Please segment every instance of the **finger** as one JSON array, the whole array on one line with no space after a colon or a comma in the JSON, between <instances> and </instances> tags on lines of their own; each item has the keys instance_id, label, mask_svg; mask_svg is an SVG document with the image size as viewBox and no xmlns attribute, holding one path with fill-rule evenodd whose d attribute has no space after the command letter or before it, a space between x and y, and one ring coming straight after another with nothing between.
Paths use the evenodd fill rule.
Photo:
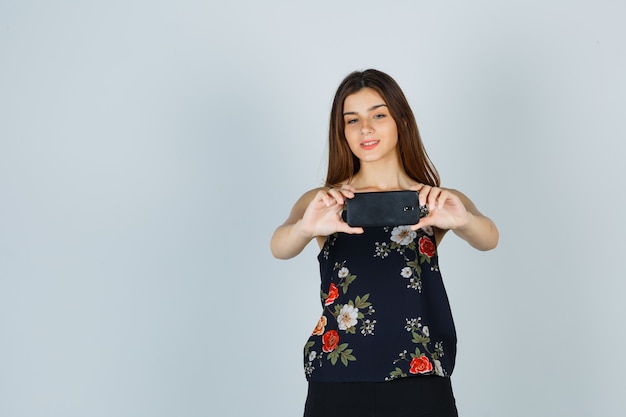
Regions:
<instances>
[{"instance_id":1,"label":"finger","mask_svg":"<svg viewBox=\"0 0 626 417\"><path fill-rule=\"evenodd\" d=\"M341 188L330 187L327 191L326 189L326 194L336 202L340 204L344 204L345 202L346 194L348 194L350 199L354 195L350 195L350 191L345 191Z\"/></svg>"},{"instance_id":2,"label":"finger","mask_svg":"<svg viewBox=\"0 0 626 417\"><path fill-rule=\"evenodd\" d=\"M331 188L327 191L327 195L331 196L336 202L342 205L345 203L345 197L342 190L337 188Z\"/></svg>"},{"instance_id":3,"label":"finger","mask_svg":"<svg viewBox=\"0 0 626 417\"><path fill-rule=\"evenodd\" d=\"M420 219L417 224L410 226L410 229L413 231L429 226L433 226L434 224L434 220L429 216L421 218Z\"/></svg>"},{"instance_id":4,"label":"finger","mask_svg":"<svg viewBox=\"0 0 626 417\"><path fill-rule=\"evenodd\" d=\"M438 208L438 199L440 196L442 191L440 188L436 187L432 187L429 191L428 200L428 207L431 212L437 208Z\"/></svg>"},{"instance_id":5,"label":"finger","mask_svg":"<svg viewBox=\"0 0 626 417\"><path fill-rule=\"evenodd\" d=\"M341 203L344 203L346 198L350 198L354 197L354 189L355 188L351 187L344 186L340 188L333 188L332 190L332 194L337 200L341 200Z\"/></svg>"},{"instance_id":6,"label":"finger","mask_svg":"<svg viewBox=\"0 0 626 417\"><path fill-rule=\"evenodd\" d=\"M360 227L351 227L346 223L342 221L337 227L337 231L350 234L360 234L364 233L364 229Z\"/></svg>"},{"instance_id":7,"label":"finger","mask_svg":"<svg viewBox=\"0 0 626 417\"><path fill-rule=\"evenodd\" d=\"M336 204L337 202L336 198L330 193L330 190L320 190L317 195L317 199L323 202L323 203L326 207L330 207Z\"/></svg>"},{"instance_id":8,"label":"finger","mask_svg":"<svg viewBox=\"0 0 626 417\"><path fill-rule=\"evenodd\" d=\"M453 206L456 202L460 202L460 201L456 195L448 190L441 190L437 198L435 208L440 210L444 209L447 205L449 203L453 204Z\"/></svg>"},{"instance_id":9,"label":"finger","mask_svg":"<svg viewBox=\"0 0 626 417\"><path fill-rule=\"evenodd\" d=\"M354 198L355 194L355 192L351 190L346 189L342 189L341 192L344 197L349 198L349 199Z\"/></svg>"},{"instance_id":10,"label":"finger","mask_svg":"<svg viewBox=\"0 0 626 417\"><path fill-rule=\"evenodd\" d=\"M342 197L349 198L353 198L356 191L355 187L351 185L345 184L339 188L335 189L337 190L341 193ZM345 202L345 201L346 200L342 201Z\"/></svg>"},{"instance_id":11,"label":"finger","mask_svg":"<svg viewBox=\"0 0 626 417\"><path fill-rule=\"evenodd\" d=\"M340 187L341 190L345 190L349 191L353 193L356 192L356 188L353 186L349 184L345 184Z\"/></svg>"},{"instance_id":12,"label":"finger","mask_svg":"<svg viewBox=\"0 0 626 417\"><path fill-rule=\"evenodd\" d=\"M452 198L452 194L448 191L446 190L442 190L437 201L437 208L441 210L442 209L443 209L447 201Z\"/></svg>"},{"instance_id":13,"label":"finger","mask_svg":"<svg viewBox=\"0 0 626 417\"><path fill-rule=\"evenodd\" d=\"M418 191L419 195L419 205L422 206L427 205L427 203L428 197L430 192L433 187L429 186L430 185L421 184L421 185L417 191Z\"/></svg>"}]
</instances>

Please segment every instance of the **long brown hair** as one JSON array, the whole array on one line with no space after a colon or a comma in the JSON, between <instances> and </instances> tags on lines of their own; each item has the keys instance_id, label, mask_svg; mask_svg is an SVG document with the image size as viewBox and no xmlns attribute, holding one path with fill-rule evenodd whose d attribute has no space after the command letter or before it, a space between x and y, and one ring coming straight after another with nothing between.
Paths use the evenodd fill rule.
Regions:
<instances>
[{"instance_id":1,"label":"long brown hair","mask_svg":"<svg viewBox=\"0 0 626 417\"><path fill-rule=\"evenodd\" d=\"M422 142L414 116L406 98L399 86L393 78L379 70L369 69L364 71L355 71L348 75L341 83L338 88L333 101L330 117L329 138L329 157L326 186L335 186L343 181L351 179L360 169L360 161L351 151L345 138L343 108L346 97L364 88L370 88L376 91L383 99L388 107L390 114L396 122L398 133L398 144L401 163L408 176L416 181L433 186L440 186L439 174L427 154Z\"/></svg>"}]
</instances>

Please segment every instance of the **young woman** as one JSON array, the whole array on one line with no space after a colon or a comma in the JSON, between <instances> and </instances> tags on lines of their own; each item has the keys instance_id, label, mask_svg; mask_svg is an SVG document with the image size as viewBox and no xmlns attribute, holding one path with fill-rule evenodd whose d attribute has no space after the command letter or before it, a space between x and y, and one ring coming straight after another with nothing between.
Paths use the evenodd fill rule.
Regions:
<instances>
[{"instance_id":1,"label":"young woman","mask_svg":"<svg viewBox=\"0 0 626 417\"><path fill-rule=\"evenodd\" d=\"M413 114L403 93L395 81L385 73L371 69L349 74L338 87L331 110L329 138L329 160L326 186L308 191L296 202L284 224L277 228L271 240L271 251L276 258L287 259L298 255L311 240L316 239L321 249L318 258L320 264L322 314L304 348L304 370L309 383L304 417L357 415L368 416L456 416L457 412L450 382L454 366L456 349L456 333L438 263L437 246L449 230L479 250L489 250L496 246L499 234L493 222L479 212L471 200L459 191L440 187L439 177L423 146ZM395 190L416 190L419 194L419 204L428 206L429 214L414 225L363 228L350 226L341 219L344 203L358 192L381 192Z\"/></svg>"}]
</instances>

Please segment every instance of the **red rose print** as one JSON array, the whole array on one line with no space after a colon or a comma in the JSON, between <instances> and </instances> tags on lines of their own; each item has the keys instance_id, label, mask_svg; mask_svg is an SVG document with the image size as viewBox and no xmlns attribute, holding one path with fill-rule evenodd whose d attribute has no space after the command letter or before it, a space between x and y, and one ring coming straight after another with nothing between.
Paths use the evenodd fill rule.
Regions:
<instances>
[{"instance_id":1,"label":"red rose print","mask_svg":"<svg viewBox=\"0 0 626 417\"><path fill-rule=\"evenodd\" d=\"M333 351L337 347L339 340L339 336L337 330L330 330L322 336L322 341L323 345L322 350L328 353Z\"/></svg>"},{"instance_id":2,"label":"red rose print","mask_svg":"<svg viewBox=\"0 0 626 417\"><path fill-rule=\"evenodd\" d=\"M410 368L409 372L413 374L423 374L431 372L433 370L433 366L426 356L423 355L419 357L413 358L410 364Z\"/></svg>"},{"instance_id":3,"label":"red rose print","mask_svg":"<svg viewBox=\"0 0 626 417\"><path fill-rule=\"evenodd\" d=\"M337 298L339 294L339 290L338 289L334 283L331 283L329 289L328 296L325 301L325 306L331 305L336 299Z\"/></svg>"},{"instance_id":4,"label":"red rose print","mask_svg":"<svg viewBox=\"0 0 626 417\"><path fill-rule=\"evenodd\" d=\"M435 246L434 245L430 238L429 238L425 236L419 239L419 251L423 254L430 258L434 257L436 252Z\"/></svg>"}]
</instances>

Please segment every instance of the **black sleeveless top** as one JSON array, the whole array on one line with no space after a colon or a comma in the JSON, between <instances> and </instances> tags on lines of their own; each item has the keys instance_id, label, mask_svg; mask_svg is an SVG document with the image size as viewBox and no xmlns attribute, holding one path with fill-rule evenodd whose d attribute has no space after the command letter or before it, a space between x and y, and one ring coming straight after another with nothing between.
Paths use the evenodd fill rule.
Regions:
<instances>
[{"instance_id":1,"label":"black sleeveless top","mask_svg":"<svg viewBox=\"0 0 626 417\"><path fill-rule=\"evenodd\" d=\"M318 257L320 263L322 315L304 349L304 367L307 380L319 382L374 382L421 375L450 376L454 368L456 349L456 334L447 296L441 277L433 231L430 227L413 231L407 226L368 228L360 235L337 233L328 237Z\"/></svg>"}]
</instances>

